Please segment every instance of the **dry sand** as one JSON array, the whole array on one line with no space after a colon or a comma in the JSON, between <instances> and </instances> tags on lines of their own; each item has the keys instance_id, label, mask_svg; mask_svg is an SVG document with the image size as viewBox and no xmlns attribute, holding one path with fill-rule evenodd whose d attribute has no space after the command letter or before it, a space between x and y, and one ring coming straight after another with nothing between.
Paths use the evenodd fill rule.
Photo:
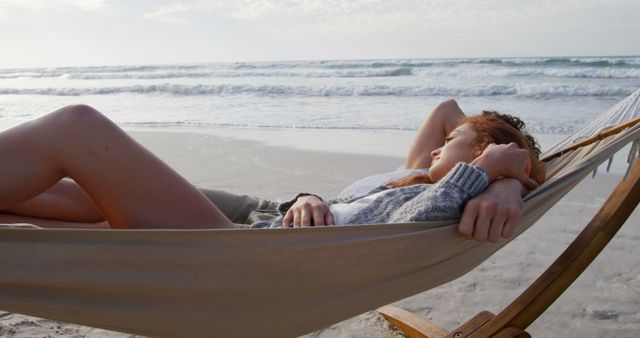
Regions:
<instances>
[{"instance_id":1,"label":"dry sand","mask_svg":"<svg viewBox=\"0 0 640 338\"><path fill-rule=\"evenodd\" d=\"M275 146L266 146L258 142L201 134L173 132L133 132L135 137L196 185L276 199L289 197L299 191L312 191L325 196L333 196L355 179L396 168L403 160L399 157L392 157L311 151ZM594 214L620 178L618 174L599 174L594 181L589 177L553 208L534 226L467 275L439 287L400 301L395 304L430 319L447 329L452 329L482 310L497 312L514 298L540 273L553 261ZM527 330L535 337L636 337L640 335L640 268L636 256L640 251L639 214L637 210L609 246L558 301ZM9 313L0 313L0 335L10 337L130 337L130 335ZM315 337L395 337L400 336L373 312L369 312L310 334Z\"/></svg>"}]
</instances>

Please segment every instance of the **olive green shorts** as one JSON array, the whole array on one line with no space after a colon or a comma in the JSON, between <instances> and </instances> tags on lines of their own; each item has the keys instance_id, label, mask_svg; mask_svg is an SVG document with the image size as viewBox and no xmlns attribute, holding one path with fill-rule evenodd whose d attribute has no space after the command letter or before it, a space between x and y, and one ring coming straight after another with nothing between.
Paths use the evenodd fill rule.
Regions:
<instances>
[{"instance_id":1,"label":"olive green shorts","mask_svg":"<svg viewBox=\"0 0 640 338\"><path fill-rule=\"evenodd\" d=\"M220 190L198 188L205 196L215 204L218 209L224 213L226 217L230 219L233 223L240 224L251 224L258 221L271 221L276 218L279 214L277 210L278 203L267 199L245 195L239 195Z\"/></svg>"}]
</instances>

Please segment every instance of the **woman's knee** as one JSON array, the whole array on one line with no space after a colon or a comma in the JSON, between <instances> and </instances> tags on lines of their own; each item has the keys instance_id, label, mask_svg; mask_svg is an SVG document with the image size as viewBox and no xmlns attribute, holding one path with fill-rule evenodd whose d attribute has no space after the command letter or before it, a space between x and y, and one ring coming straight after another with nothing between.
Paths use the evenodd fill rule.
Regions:
<instances>
[{"instance_id":1,"label":"woman's knee","mask_svg":"<svg viewBox=\"0 0 640 338\"><path fill-rule=\"evenodd\" d=\"M65 106L53 112L52 115L56 116L58 120L61 120L65 122L77 122L75 123L98 121L105 118L104 115L92 107L88 105L84 104L74 104Z\"/></svg>"},{"instance_id":2,"label":"woman's knee","mask_svg":"<svg viewBox=\"0 0 640 338\"><path fill-rule=\"evenodd\" d=\"M50 116L54 123L58 123L66 132L70 132L75 128L84 131L90 130L94 132L104 128L111 128L115 127L115 124L100 112L89 105L81 104L74 104L65 106L53 112Z\"/></svg>"}]
</instances>

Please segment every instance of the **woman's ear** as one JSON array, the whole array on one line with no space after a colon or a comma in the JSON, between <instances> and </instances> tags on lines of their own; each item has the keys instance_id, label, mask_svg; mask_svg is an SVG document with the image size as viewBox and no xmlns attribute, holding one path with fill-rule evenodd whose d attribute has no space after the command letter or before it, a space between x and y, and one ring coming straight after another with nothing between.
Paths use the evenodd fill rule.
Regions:
<instances>
[{"instance_id":1,"label":"woman's ear","mask_svg":"<svg viewBox=\"0 0 640 338\"><path fill-rule=\"evenodd\" d=\"M480 156L488 146L491 143L486 140L482 140L476 144L473 150L473 154L474 158Z\"/></svg>"},{"instance_id":2,"label":"woman's ear","mask_svg":"<svg viewBox=\"0 0 640 338\"><path fill-rule=\"evenodd\" d=\"M484 150L484 148L479 146L476 146L473 152L473 157L476 158L480 156Z\"/></svg>"}]
</instances>

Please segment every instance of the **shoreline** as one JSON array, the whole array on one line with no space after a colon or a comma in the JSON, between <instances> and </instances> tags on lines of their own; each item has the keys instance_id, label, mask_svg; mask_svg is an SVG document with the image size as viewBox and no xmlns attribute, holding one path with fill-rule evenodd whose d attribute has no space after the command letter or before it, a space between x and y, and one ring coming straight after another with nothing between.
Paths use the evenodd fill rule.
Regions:
<instances>
[{"instance_id":1,"label":"shoreline","mask_svg":"<svg viewBox=\"0 0 640 338\"><path fill-rule=\"evenodd\" d=\"M351 129L280 128L244 127L181 126L177 127L137 127L133 128L124 126L126 131L132 133L167 133L207 135L240 142L252 142L256 146L314 153L318 156L336 155L369 156L394 159L395 163L383 171L394 170L403 164L417 130ZM607 163L602 164L597 171L622 175L626 173L628 165L626 158L631 146L627 145L614 156L610 170L606 171ZM569 134L532 134L540 147L542 156L548 150L570 136Z\"/></svg>"},{"instance_id":2,"label":"shoreline","mask_svg":"<svg viewBox=\"0 0 640 338\"><path fill-rule=\"evenodd\" d=\"M270 147L286 147L301 150L334 153L397 157L402 158L406 156L410 145L417 130L374 129L300 128L225 126L174 125L166 126L145 126L126 124L118 124L126 131L132 133L180 133L210 135L242 141L255 141ZM540 146L543 152L567 137L569 134L537 134L533 134ZM0 131L16 126L24 121L6 118L0 118Z\"/></svg>"},{"instance_id":3,"label":"shoreline","mask_svg":"<svg viewBox=\"0 0 640 338\"><path fill-rule=\"evenodd\" d=\"M417 130L377 129L342 129L320 128L278 128L227 126L170 126L146 127L123 125L124 129L130 132L152 132L185 133L203 134L235 139L256 141L268 146L288 147L299 150L320 151L334 153L339 153L402 157L406 155ZM532 134L538 142L543 152L566 138L570 134Z\"/></svg>"}]
</instances>

